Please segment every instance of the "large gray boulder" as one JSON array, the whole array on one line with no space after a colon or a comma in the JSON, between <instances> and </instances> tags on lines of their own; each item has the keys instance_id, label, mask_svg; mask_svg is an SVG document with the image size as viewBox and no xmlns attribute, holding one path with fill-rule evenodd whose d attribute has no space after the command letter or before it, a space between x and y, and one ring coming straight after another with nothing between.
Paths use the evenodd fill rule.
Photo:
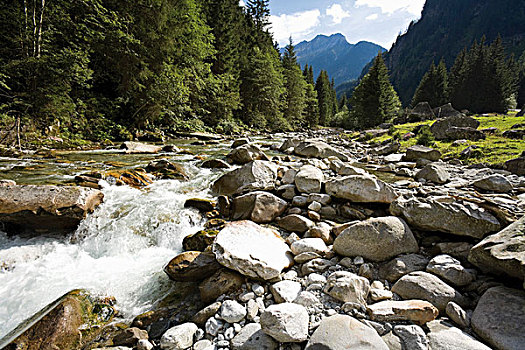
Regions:
<instances>
[{"instance_id":1,"label":"large gray boulder","mask_svg":"<svg viewBox=\"0 0 525 350\"><path fill-rule=\"evenodd\" d=\"M322 171L318 168L314 166L310 165L306 165L301 167L295 177L295 183L297 190L301 193L318 193L321 191L321 187L324 180L324 176Z\"/></svg>"},{"instance_id":2,"label":"large gray boulder","mask_svg":"<svg viewBox=\"0 0 525 350\"><path fill-rule=\"evenodd\" d=\"M279 276L282 270L293 264L293 256L288 246L275 230L260 226L250 221L239 221L229 223L219 232L212 247L214 253L218 262L224 266L249 277L270 280Z\"/></svg>"},{"instance_id":3,"label":"large gray boulder","mask_svg":"<svg viewBox=\"0 0 525 350\"><path fill-rule=\"evenodd\" d=\"M484 209L470 202L464 202L462 203L451 197L438 197L420 198L412 197L408 199L400 197L390 205L390 212L394 215L401 216L411 225L421 230L442 232L447 233L464 236L468 236L480 239L489 233L496 232L500 229L500 223L495 217Z\"/></svg>"},{"instance_id":4,"label":"large gray boulder","mask_svg":"<svg viewBox=\"0 0 525 350\"><path fill-rule=\"evenodd\" d=\"M446 169L442 166L433 163L426 166L421 170L416 173L415 178L418 179L423 179L427 181L430 181L437 184L443 184L449 181L450 175Z\"/></svg>"},{"instance_id":5,"label":"large gray boulder","mask_svg":"<svg viewBox=\"0 0 525 350\"><path fill-rule=\"evenodd\" d=\"M322 320L319 326L311 336L306 346L306 350L342 350L346 349L365 350L388 350L389 348L374 329L360 322L356 319L350 316L344 315L335 315Z\"/></svg>"},{"instance_id":6,"label":"large gray boulder","mask_svg":"<svg viewBox=\"0 0 525 350\"><path fill-rule=\"evenodd\" d=\"M436 161L440 159L442 155L440 151L435 149L419 145L415 145L408 148L404 157L405 161L415 161L419 159L425 159L431 161Z\"/></svg>"},{"instance_id":7,"label":"large gray boulder","mask_svg":"<svg viewBox=\"0 0 525 350\"><path fill-rule=\"evenodd\" d=\"M52 232L56 233L73 231L86 216L101 204L104 196L101 191L84 187L64 186L9 185L11 186L0 186L0 223L4 223L4 229L9 233L20 233L24 231Z\"/></svg>"},{"instance_id":8,"label":"large gray boulder","mask_svg":"<svg viewBox=\"0 0 525 350\"><path fill-rule=\"evenodd\" d=\"M504 165L504 168L510 172L516 175L521 176L525 176L525 157L523 154L520 157L506 161Z\"/></svg>"},{"instance_id":9,"label":"large gray boulder","mask_svg":"<svg viewBox=\"0 0 525 350\"><path fill-rule=\"evenodd\" d=\"M483 271L498 275L504 274L508 276L520 279L525 281L525 216L501 231L484 239L472 248L469 254L468 260Z\"/></svg>"},{"instance_id":10,"label":"large gray boulder","mask_svg":"<svg viewBox=\"0 0 525 350\"><path fill-rule=\"evenodd\" d=\"M447 139L448 137L447 132L450 128L454 127L478 129L480 122L473 118L461 114L448 117L449 118L440 119L433 123L431 127L431 131L436 139L439 140Z\"/></svg>"},{"instance_id":11,"label":"large gray boulder","mask_svg":"<svg viewBox=\"0 0 525 350\"><path fill-rule=\"evenodd\" d=\"M446 138L450 140L467 140L476 141L483 140L487 137L482 131L471 127L460 127L452 126L446 130Z\"/></svg>"},{"instance_id":12,"label":"large gray boulder","mask_svg":"<svg viewBox=\"0 0 525 350\"><path fill-rule=\"evenodd\" d=\"M193 323L185 323L173 327L167 330L162 336L160 340L160 348L164 350L182 350L190 348L193 344L193 340L194 336L198 329L197 325Z\"/></svg>"},{"instance_id":13,"label":"large gray boulder","mask_svg":"<svg viewBox=\"0 0 525 350\"><path fill-rule=\"evenodd\" d=\"M273 221L273 220L284 212L287 206L287 202L280 198L270 193L262 191L256 191L235 198L232 203L231 216L231 220L244 220L248 219L258 223L268 223Z\"/></svg>"},{"instance_id":14,"label":"large gray boulder","mask_svg":"<svg viewBox=\"0 0 525 350\"><path fill-rule=\"evenodd\" d=\"M261 328L264 333L270 336L279 342L304 342L308 337L308 329L309 317L306 308L300 305L291 303L283 303L279 304L275 304L270 306L261 314L260 319Z\"/></svg>"},{"instance_id":15,"label":"large gray boulder","mask_svg":"<svg viewBox=\"0 0 525 350\"><path fill-rule=\"evenodd\" d=\"M226 156L230 161L235 164L245 164L255 160L261 160L268 161L269 159L267 155L256 145L252 144L245 144L234 149Z\"/></svg>"},{"instance_id":16,"label":"large gray boulder","mask_svg":"<svg viewBox=\"0 0 525 350\"><path fill-rule=\"evenodd\" d=\"M442 313L444 313L448 302L453 301L461 305L465 305L465 299L460 293L437 277L426 272L417 271L404 276L397 281L392 287L392 291L405 299L420 299L425 300L431 303Z\"/></svg>"},{"instance_id":17,"label":"large gray boulder","mask_svg":"<svg viewBox=\"0 0 525 350\"><path fill-rule=\"evenodd\" d=\"M510 182L505 176L498 174L493 174L480 179L473 182L473 186L479 189L483 190L496 192L500 193L504 193L512 191L513 186Z\"/></svg>"},{"instance_id":18,"label":"large gray boulder","mask_svg":"<svg viewBox=\"0 0 525 350\"><path fill-rule=\"evenodd\" d=\"M225 174L215 181L212 187L213 192L220 195L229 195L240 194L245 192L261 190L269 190L274 188L277 177L277 165L266 161L256 160Z\"/></svg>"},{"instance_id":19,"label":"large gray boulder","mask_svg":"<svg viewBox=\"0 0 525 350\"><path fill-rule=\"evenodd\" d=\"M491 288L485 292L479 301L472 315L471 324L476 334L493 346L497 349L506 350L522 350L525 343L525 332L523 332L523 326L525 323L525 292L521 290L517 290L500 286Z\"/></svg>"},{"instance_id":20,"label":"large gray boulder","mask_svg":"<svg viewBox=\"0 0 525 350\"><path fill-rule=\"evenodd\" d=\"M433 109L434 115L438 118L444 118L455 117L459 116L459 117L463 116L463 113L462 113L457 110L453 108L451 103L448 103L444 105Z\"/></svg>"},{"instance_id":21,"label":"large gray boulder","mask_svg":"<svg viewBox=\"0 0 525 350\"><path fill-rule=\"evenodd\" d=\"M302 142L295 146L294 153L297 155L306 157L319 158L326 158L334 156L338 158L343 161L348 161L348 157L331 146L324 142L319 140L306 140Z\"/></svg>"},{"instance_id":22,"label":"large gray boulder","mask_svg":"<svg viewBox=\"0 0 525 350\"><path fill-rule=\"evenodd\" d=\"M243 327L237 335L232 339L231 344L233 350L274 350L278 348L278 343L271 337L265 334L261 329L260 324L256 323L250 323Z\"/></svg>"},{"instance_id":23,"label":"large gray boulder","mask_svg":"<svg viewBox=\"0 0 525 350\"><path fill-rule=\"evenodd\" d=\"M354 176L339 177L331 180L326 183L326 192L332 196L338 198L346 199L353 202L364 203L392 203L398 196L397 192L389 185L373 176L363 175L352 175Z\"/></svg>"},{"instance_id":24,"label":"large gray boulder","mask_svg":"<svg viewBox=\"0 0 525 350\"><path fill-rule=\"evenodd\" d=\"M370 282L365 278L346 271L338 271L329 275L323 291L334 298L343 302L351 302L366 305L366 300L370 290Z\"/></svg>"},{"instance_id":25,"label":"large gray boulder","mask_svg":"<svg viewBox=\"0 0 525 350\"><path fill-rule=\"evenodd\" d=\"M379 270L379 274L382 278L386 279L392 283L396 281L401 277L412 272L417 271L424 271L429 261L429 259L422 255L414 254L409 254L400 256L392 260L387 263L380 266Z\"/></svg>"},{"instance_id":26,"label":"large gray boulder","mask_svg":"<svg viewBox=\"0 0 525 350\"><path fill-rule=\"evenodd\" d=\"M395 217L383 217L379 218L374 218L354 224L346 229L335 239L334 246L334 250L339 254L343 256L361 256L366 259L374 261L384 261L404 253L416 253L419 249L418 245L409 227L402 219Z\"/></svg>"},{"instance_id":27,"label":"large gray boulder","mask_svg":"<svg viewBox=\"0 0 525 350\"><path fill-rule=\"evenodd\" d=\"M445 281L459 287L468 285L475 280L475 271L464 268L461 264L460 261L448 255L444 254L435 257L430 261L426 269L427 271L432 273L440 277Z\"/></svg>"},{"instance_id":28,"label":"large gray boulder","mask_svg":"<svg viewBox=\"0 0 525 350\"><path fill-rule=\"evenodd\" d=\"M429 344L429 350L492 350L490 348L466 333L455 327L444 324L444 322L435 320L427 324L430 330L427 336Z\"/></svg>"}]
</instances>

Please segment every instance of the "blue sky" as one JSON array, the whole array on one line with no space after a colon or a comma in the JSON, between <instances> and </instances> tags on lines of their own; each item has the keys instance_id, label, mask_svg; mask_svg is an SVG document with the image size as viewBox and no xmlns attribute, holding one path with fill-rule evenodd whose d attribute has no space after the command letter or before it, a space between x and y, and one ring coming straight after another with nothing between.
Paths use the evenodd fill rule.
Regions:
<instances>
[{"instance_id":1,"label":"blue sky","mask_svg":"<svg viewBox=\"0 0 525 350\"><path fill-rule=\"evenodd\" d=\"M305 40L310 40L319 34L329 35L336 33L342 33L350 43L356 43L363 40L370 41L389 49L400 32L404 32L412 20L419 19L425 0L270 0L272 29L275 39L283 46L287 44L290 34L295 43Z\"/></svg>"}]
</instances>

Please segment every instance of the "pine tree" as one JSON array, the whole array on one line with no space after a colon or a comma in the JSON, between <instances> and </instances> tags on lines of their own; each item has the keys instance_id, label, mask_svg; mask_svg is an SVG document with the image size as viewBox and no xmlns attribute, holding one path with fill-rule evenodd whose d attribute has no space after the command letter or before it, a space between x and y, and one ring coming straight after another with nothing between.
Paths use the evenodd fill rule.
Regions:
<instances>
[{"instance_id":1,"label":"pine tree","mask_svg":"<svg viewBox=\"0 0 525 350\"><path fill-rule=\"evenodd\" d=\"M331 118L333 114L333 96L329 78L326 71L322 70L319 75L316 81L315 88L318 97L319 115L319 124L323 126L328 125Z\"/></svg>"},{"instance_id":2,"label":"pine tree","mask_svg":"<svg viewBox=\"0 0 525 350\"><path fill-rule=\"evenodd\" d=\"M335 88L335 79L333 78L332 77L330 85L332 104L332 108L331 106L332 112L332 116L338 113L338 105L337 96Z\"/></svg>"},{"instance_id":3,"label":"pine tree","mask_svg":"<svg viewBox=\"0 0 525 350\"><path fill-rule=\"evenodd\" d=\"M414 95L412 102L412 106L414 107L421 102L428 102L432 108L441 106L448 102L448 85L447 70L444 62L442 59L437 67L432 63L429 69L422 79Z\"/></svg>"},{"instance_id":4,"label":"pine tree","mask_svg":"<svg viewBox=\"0 0 525 350\"><path fill-rule=\"evenodd\" d=\"M284 118L292 125L303 125L303 111L306 105L305 97L307 84L304 78L297 60L293 43L291 37L289 43L286 47L282 59L286 97L284 105Z\"/></svg>"},{"instance_id":5,"label":"pine tree","mask_svg":"<svg viewBox=\"0 0 525 350\"><path fill-rule=\"evenodd\" d=\"M517 64L518 70L519 81L518 86L518 98L517 96L518 107L523 108L521 109L525 110L525 50L519 59Z\"/></svg>"},{"instance_id":6,"label":"pine tree","mask_svg":"<svg viewBox=\"0 0 525 350\"><path fill-rule=\"evenodd\" d=\"M307 125L311 128L317 126L319 123L319 106L317 92L312 84L306 84L305 104L306 104L305 108L303 112L305 121Z\"/></svg>"},{"instance_id":7,"label":"pine tree","mask_svg":"<svg viewBox=\"0 0 525 350\"><path fill-rule=\"evenodd\" d=\"M374 127L393 118L399 113L401 106L398 96L389 80L387 68L385 64L381 52L376 58L368 73L363 78L355 90L350 101L351 108L350 117L356 121L358 127L363 128Z\"/></svg>"}]
</instances>

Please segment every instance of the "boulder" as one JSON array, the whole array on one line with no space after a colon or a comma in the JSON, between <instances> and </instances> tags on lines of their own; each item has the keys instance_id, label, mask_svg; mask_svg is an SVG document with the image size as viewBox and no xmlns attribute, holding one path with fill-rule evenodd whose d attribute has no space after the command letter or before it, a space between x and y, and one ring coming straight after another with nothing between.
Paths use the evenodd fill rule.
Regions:
<instances>
[{"instance_id":1,"label":"boulder","mask_svg":"<svg viewBox=\"0 0 525 350\"><path fill-rule=\"evenodd\" d=\"M184 206L186 208L194 208L200 211L201 212L209 212L214 210L216 206L216 202L212 200L207 199L195 198L190 198L185 201Z\"/></svg>"},{"instance_id":2,"label":"boulder","mask_svg":"<svg viewBox=\"0 0 525 350\"><path fill-rule=\"evenodd\" d=\"M301 167L299 171L295 177L295 183L297 190L301 193L318 193L321 191L321 187L324 180L324 176L322 171L318 168L311 165L306 165Z\"/></svg>"},{"instance_id":3,"label":"boulder","mask_svg":"<svg viewBox=\"0 0 525 350\"><path fill-rule=\"evenodd\" d=\"M446 139L453 140L467 140L476 141L483 140L487 137L482 131L474 128L468 127L458 127L452 126L446 130Z\"/></svg>"},{"instance_id":4,"label":"boulder","mask_svg":"<svg viewBox=\"0 0 525 350\"><path fill-rule=\"evenodd\" d=\"M115 312L113 307L97 300L89 295L85 290L74 290L61 297L22 323L0 340L0 349L78 349L83 347L97 336L105 325L111 321Z\"/></svg>"},{"instance_id":5,"label":"boulder","mask_svg":"<svg viewBox=\"0 0 525 350\"><path fill-rule=\"evenodd\" d=\"M359 256L372 261L384 261L401 254L406 253L416 253L419 249L418 245L409 227L402 219L395 217L383 217L379 218L372 218L365 221L359 222L345 229L334 241L334 249L339 255L352 257Z\"/></svg>"},{"instance_id":6,"label":"boulder","mask_svg":"<svg viewBox=\"0 0 525 350\"><path fill-rule=\"evenodd\" d=\"M391 142L385 145L381 146L380 146L370 151L371 154L381 155L382 156L387 155L398 152L401 146L399 142Z\"/></svg>"},{"instance_id":7,"label":"boulder","mask_svg":"<svg viewBox=\"0 0 525 350\"><path fill-rule=\"evenodd\" d=\"M424 271L429 261L426 257L416 254L409 254L407 255L403 255L396 258L385 264L380 266L379 270L379 274L382 278L386 279L392 283L396 281L401 277L412 272L417 271Z\"/></svg>"},{"instance_id":8,"label":"boulder","mask_svg":"<svg viewBox=\"0 0 525 350\"><path fill-rule=\"evenodd\" d=\"M301 305L290 303L283 303L279 304L275 304L267 307L260 317L260 323L262 331L266 334L272 337L279 342L304 342L308 337L308 330L309 318L307 310Z\"/></svg>"},{"instance_id":9,"label":"boulder","mask_svg":"<svg viewBox=\"0 0 525 350\"><path fill-rule=\"evenodd\" d=\"M485 177L481 179L477 180L472 183L474 187L483 190L496 192L500 193L504 193L512 191L513 186L510 182L505 176L498 174L494 174Z\"/></svg>"},{"instance_id":10,"label":"boulder","mask_svg":"<svg viewBox=\"0 0 525 350\"><path fill-rule=\"evenodd\" d=\"M194 336L198 329L197 325L193 323L184 323L171 328L165 332L162 336L160 340L160 348L164 350L182 350L190 348L193 344L193 340Z\"/></svg>"},{"instance_id":11,"label":"boulder","mask_svg":"<svg viewBox=\"0 0 525 350\"><path fill-rule=\"evenodd\" d=\"M418 179L423 179L427 181L430 181L437 184L443 184L449 181L450 175L447 170L443 167L436 164L429 164L421 170L416 173L415 178Z\"/></svg>"},{"instance_id":12,"label":"boulder","mask_svg":"<svg viewBox=\"0 0 525 350\"><path fill-rule=\"evenodd\" d=\"M301 291L301 284L298 282L288 280L284 280L276 283L271 286L270 290L274 298L277 303L292 302L296 299Z\"/></svg>"},{"instance_id":13,"label":"boulder","mask_svg":"<svg viewBox=\"0 0 525 350\"><path fill-rule=\"evenodd\" d=\"M525 156L521 155L523 156L517 158L506 161L504 165L504 168L508 171L516 175L521 176L525 176Z\"/></svg>"},{"instance_id":14,"label":"boulder","mask_svg":"<svg viewBox=\"0 0 525 350\"><path fill-rule=\"evenodd\" d=\"M298 139L294 138L292 139L286 139L281 146L280 145L279 151L284 152L290 149L296 149L294 148L302 142Z\"/></svg>"},{"instance_id":15,"label":"boulder","mask_svg":"<svg viewBox=\"0 0 525 350\"><path fill-rule=\"evenodd\" d=\"M393 333L398 336L401 340L403 344L403 349L418 350L428 350L428 341L426 335L424 331L420 326L414 325L396 325L393 329Z\"/></svg>"},{"instance_id":16,"label":"boulder","mask_svg":"<svg viewBox=\"0 0 525 350\"><path fill-rule=\"evenodd\" d=\"M360 322L356 319L350 316L344 315L335 315L323 319L318 327L310 338L306 346L305 350L341 350L345 349L368 350L388 350L389 348L374 329Z\"/></svg>"},{"instance_id":17,"label":"boulder","mask_svg":"<svg viewBox=\"0 0 525 350\"><path fill-rule=\"evenodd\" d=\"M187 180L189 179L189 175L183 165L179 163L170 162L169 160L165 159L152 160L145 169L148 172L154 174L157 178L162 179L172 179ZM136 176L141 174L135 170L135 174L130 174ZM126 173L121 174L125 175Z\"/></svg>"},{"instance_id":18,"label":"boulder","mask_svg":"<svg viewBox=\"0 0 525 350\"><path fill-rule=\"evenodd\" d=\"M433 112L436 117L440 118L459 117L464 116L462 113L453 108L451 103L448 103L444 105L433 109Z\"/></svg>"},{"instance_id":19,"label":"boulder","mask_svg":"<svg viewBox=\"0 0 525 350\"><path fill-rule=\"evenodd\" d=\"M239 138L234 140L232 143L231 148L234 149L239 147L250 143L252 141L247 137L242 137L244 138Z\"/></svg>"},{"instance_id":20,"label":"boulder","mask_svg":"<svg viewBox=\"0 0 525 350\"><path fill-rule=\"evenodd\" d=\"M194 234L191 234L183 238L183 249L186 251L204 251L209 246L213 243L218 232L217 230L202 230Z\"/></svg>"},{"instance_id":21,"label":"boulder","mask_svg":"<svg viewBox=\"0 0 525 350\"><path fill-rule=\"evenodd\" d=\"M476 334L493 346L497 349L512 350L522 350L525 343L525 334L522 327L525 323L525 292L521 290L517 290L500 286L491 288L485 292L479 301L473 313L471 321L472 327Z\"/></svg>"},{"instance_id":22,"label":"boulder","mask_svg":"<svg viewBox=\"0 0 525 350\"><path fill-rule=\"evenodd\" d=\"M211 159L204 161L201 165L202 168L217 169L226 169L230 168L230 165L226 162L220 159Z\"/></svg>"},{"instance_id":23,"label":"boulder","mask_svg":"<svg viewBox=\"0 0 525 350\"><path fill-rule=\"evenodd\" d=\"M408 119L407 121L411 123L425 120L434 119L436 117L429 103L427 102L419 102L413 109L408 112Z\"/></svg>"},{"instance_id":24,"label":"boulder","mask_svg":"<svg viewBox=\"0 0 525 350\"><path fill-rule=\"evenodd\" d=\"M293 264L293 256L288 246L276 231L271 229L260 226L250 221L239 221L229 223L221 230L217 236L212 248L219 263L226 267L237 271L246 276L268 280L278 277L282 270Z\"/></svg>"},{"instance_id":25,"label":"boulder","mask_svg":"<svg viewBox=\"0 0 525 350\"><path fill-rule=\"evenodd\" d=\"M287 202L280 198L270 193L262 191L255 191L257 192L252 192L234 199L232 203L231 218L233 220L251 220L257 223L268 223L273 221L277 217L281 215L285 210L287 206Z\"/></svg>"},{"instance_id":26,"label":"boulder","mask_svg":"<svg viewBox=\"0 0 525 350\"><path fill-rule=\"evenodd\" d=\"M430 272L440 277L445 281L455 286L461 287L469 284L474 281L476 276L474 271L472 270L465 269L458 260L448 255L443 254L435 257L431 260L426 268L427 272Z\"/></svg>"},{"instance_id":27,"label":"boulder","mask_svg":"<svg viewBox=\"0 0 525 350\"><path fill-rule=\"evenodd\" d=\"M430 331L427 335L430 350L466 350L464 349L473 350L492 350L490 348L466 333L455 327L441 325L436 327L429 325ZM444 323L439 321L432 321L431 323Z\"/></svg>"},{"instance_id":28,"label":"boulder","mask_svg":"<svg viewBox=\"0 0 525 350\"><path fill-rule=\"evenodd\" d=\"M442 313L444 313L448 302L453 301L461 305L465 303L465 299L460 293L437 277L426 272L417 271L404 276L397 281L392 287L392 291L405 299L420 299L425 300L431 303Z\"/></svg>"},{"instance_id":29,"label":"boulder","mask_svg":"<svg viewBox=\"0 0 525 350\"><path fill-rule=\"evenodd\" d=\"M260 324L256 323L249 323L241 329L237 335L232 339L231 344L233 350L276 350L278 347L278 343L271 337L265 334L261 329Z\"/></svg>"},{"instance_id":30,"label":"boulder","mask_svg":"<svg viewBox=\"0 0 525 350\"><path fill-rule=\"evenodd\" d=\"M245 307L234 300L227 300L222 303L220 311L220 318L229 323L234 323L239 322L245 318L247 311Z\"/></svg>"},{"instance_id":31,"label":"boulder","mask_svg":"<svg viewBox=\"0 0 525 350\"><path fill-rule=\"evenodd\" d=\"M232 292L240 289L244 281L243 277L236 272L225 269L221 269L211 276L200 283L199 287L200 297L203 302L211 302L215 301L218 297L224 294Z\"/></svg>"},{"instance_id":32,"label":"boulder","mask_svg":"<svg viewBox=\"0 0 525 350\"><path fill-rule=\"evenodd\" d=\"M132 346L136 345L139 340L144 339L148 339L148 331L140 329L136 327L125 328L121 330L113 337L112 341L113 345L126 346Z\"/></svg>"},{"instance_id":33,"label":"boulder","mask_svg":"<svg viewBox=\"0 0 525 350\"><path fill-rule=\"evenodd\" d=\"M351 302L366 305L366 301L370 288L369 280L365 278L346 271L338 271L329 275L323 291L334 298L343 302Z\"/></svg>"},{"instance_id":34,"label":"boulder","mask_svg":"<svg viewBox=\"0 0 525 350\"><path fill-rule=\"evenodd\" d=\"M321 255L327 254L329 250L322 238L303 238L305 239L300 239L296 241L291 244L291 249L294 255L298 255L304 253L310 253L312 252Z\"/></svg>"},{"instance_id":35,"label":"boulder","mask_svg":"<svg viewBox=\"0 0 525 350\"><path fill-rule=\"evenodd\" d=\"M9 233L21 233L21 231L63 233L74 231L82 220L102 202L104 196L102 192L98 190L81 187L68 186L62 187L58 186L12 185L10 186L0 186L0 223L4 223L4 230Z\"/></svg>"},{"instance_id":36,"label":"boulder","mask_svg":"<svg viewBox=\"0 0 525 350\"><path fill-rule=\"evenodd\" d=\"M130 141L126 141L121 145L121 149L122 149L128 154L154 154L159 152L162 148L162 147L154 145L147 144L136 142Z\"/></svg>"},{"instance_id":37,"label":"boulder","mask_svg":"<svg viewBox=\"0 0 525 350\"><path fill-rule=\"evenodd\" d=\"M481 123L475 119L461 114L449 117L443 119L439 119L431 125L431 131L437 140L442 140L447 139L447 132L451 127L468 128L477 129Z\"/></svg>"},{"instance_id":38,"label":"boulder","mask_svg":"<svg viewBox=\"0 0 525 350\"><path fill-rule=\"evenodd\" d=\"M394 189L389 185L378 179L372 176L362 175L355 175L332 179L326 183L326 192L333 197L345 199L355 202L364 203L391 203L396 199L398 195Z\"/></svg>"},{"instance_id":39,"label":"boulder","mask_svg":"<svg viewBox=\"0 0 525 350\"><path fill-rule=\"evenodd\" d=\"M420 198L412 197L407 199L399 197L390 207L390 212L394 215L401 216L411 225L421 230L443 232L463 236L468 236L480 239L489 233L498 231L500 228L500 223L491 213L471 202L464 202L462 203L451 197L438 197Z\"/></svg>"},{"instance_id":40,"label":"boulder","mask_svg":"<svg viewBox=\"0 0 525 350\"><path fill-rule=\"evenodd\" d=\"M296 214L292 214L286 216L280 220L278 222L279 227L291 232L303 233L307 231L314 226L314 222L307 218L303 216Z\"/></svg>"},{"instance_id":41,"label":"boulder","mask_svg":"<svg viewBox=\"0 0 525 350\"><path fill-rule=\"evenodd\" d=\"M518 279L525 280L525 216L501 231L484 239L472 248L468 257L469 262L478 267L483 271L491 273L499 276L502 274Z\"/></svg>"},{"instance_id":42,"label":"boulder","mask_svg":"<svg viewBox=\"0 0 525 350\"><path fill-rule=\"evenodd\" d=\"M380 322L390 322L409 321L417 324L422 325L435 319L439 313L438 309L428 302L421 300L406 300L404 301L383 301L367 306L367 311L371 319Z\"/></svg>"},{"instance_id":43,"label":"boulder","mask_svg":"<svg viewBox=\"0 0 525 350\"><path fill-rule=\"evenodd\" d=\"M522 130L508 130L504 132L503 132L502 136L506 138L521 140L524 138L525 138L525 130L521 129Z\"/></svg>"},{"instance_id":44,"label":"boulder","mask_svg":"<svg viewBox=\"0 0 525 350\"><path fill-rule=\"evenodd\" d=\"M227 159L232 162L230 163L237 164L244 164L249 163L255 160L261 160L268 161L269 159L267 155L256 145L252 144L245 144L234 149L227 155Z\"/></svg>"},{"instance_id":45,"label":"boulder","mask_svg":"<svg viewBox=\"0 0 525 350\"><path fill-rule=\"evenodd\" d=\"M419 159L424 159L435 162L441 158L441 152L437 150L427 147L419 145L415 145L408 148L405 155L404 159L407 161L415 161Z\"/></svg>"},{"instance_id":46,"label":"boulder","mask_svg":"<svg viewBox=\"0 0 525 350\"><path fill-rule=\"evenodd\" d=\"M164 270L169 277L174 281L191 282L200 281L211 276L219 270L221 266L216 260L214 254L210 252L190 251L186 251L174 258L165 266Z\"/></svg>"},{"instance_id":47,"label":"boulder","mask_svg":"<svg viewBox=\"0 0 525 350\"><path fill-rule=\"evenodd\" d=\"M321 158L336 157L343 161L348 161L348 157L337 150L333 147L322 141L318 140L307 140L301 142L295 147L294 152L297 155L307 157L317 158Z\"/></svg>"},{"instance_id":48,"label":"boulder","mask_svg":"<svg viewBox=\"0 0 525 350\"><path fill-rule=\"evenodd\" d=\"M266 161L256 160L230 172L225 174L215 181L212 187L212 191L217 194L226 195L240 194L246 192L253 191L274 189L277 176L277 165Z\"/></svg>"}]
</instances>

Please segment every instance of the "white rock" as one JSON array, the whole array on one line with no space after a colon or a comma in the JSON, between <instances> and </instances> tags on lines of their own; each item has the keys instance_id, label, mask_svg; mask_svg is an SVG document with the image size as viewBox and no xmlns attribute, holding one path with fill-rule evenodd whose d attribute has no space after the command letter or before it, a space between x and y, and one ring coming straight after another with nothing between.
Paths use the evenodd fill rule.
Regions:
<instances>
[{"instance_id":1,"label":"white rock","mask_svg":"<svg viewBox=\"0 0 525 350\"><path fill-rule=\"evenodd\" d=\"M320 302L318 298L312 293L308 291L302 291L297 297L294 301L294 303L301 305L308 308L308 307L312 307L318 305L320 305Z\"/></svg>"},{"instance_id":2,"label":"white rock","mask_svg":"<svg viewBox=\"0 0 525 350\"><path fill-rule=\"evenodd\" d=\"M295 177L295 184L299 192L304 193L319 193L321 189L322 182L324 181L324 176L321 170L316 167L310 165L306 165L301 167L299 171Z\"/></svg>"},{"instance_id":3,"label":"white rock","mask_svg":"<svg viewBox=\"0 0 525 350\"><path fill-rule=\"evenodd\" d=\"M245 317L247 312L244 306L233 300L225 300L222 304L220 311L220 315L222 319L229 323L233 323L241 321Z\"/></svg>"},{"instance_id":4,"label":"white rock","mask_svg":"<svg viewBox=\"0 0 525 350\"><path fill-rule=\"evenodd\" d=\"M394 327L394 334L401 338L404 345L404 348L412 350L428 350L428 341L425 333L421 327L414 325L399 325Z\"/></svg>"},{"instance_id":5,"label":"white rock","mask_svg":"<svg viewBox=\"0 0 525 350\"><path fill-rule=\"evenodd\" d=\"M167 330L162 336L160 341L160 345L161 349L172 350L183 350L188 348L193 345L193 338L198 329L197 325L193 323L183 323L185 324L178 325Z\"/></svg>"},{"instance_id":6,"label":"white rock","mask_svg":"<svg viewBox=\"0 0 525 350\"><path fill-rule=\"evenodd\" d=\"M271 337L262 332L261 327L258 323L250 323L243 327L239 333L234 337L231 343L233 350L273 350L278 348L277 342Z\"/></svg>"},{"instance_id":7,"label":"white rock","mask_svg":"<svg viewBox=\"0 0 525 350\"><path fill-rule=\"evenodd\" d=\"M475 273L471 270L466 269L461 265L460 261L448 255L443 254L435 257L430 261L426 269L427 271L435 274L442 278L446 281L454 285L459 286L465 286L469 284L475 280Z\"/></svg>"},{"instance_id":8,"label":"white rock","mask_svg":"<svg viewBox=\"0 0 525 350\"><path fill-rule=\"evenodd\" d=\"M340 178L336 178L331 180L326 183L326 192L330 195L337 198L347 199L354 202L369 203L392 203L398 196L395 190L389 185L372 176L366 175L353 175Z\"/></svg>"},{"instance_id":9,"label":"white rock","mask_svg":"<svg viewBox=\"0 0 525 350\"><path fill-rule=\"evenodd\" d=\"M334 298L344 302L353 302L366 305L366 301L370 287L369 281L365 278L361 277L349 272L343 271L339 271L331 274L328 278L323 291Z\"/></svg>"},{"instance_id":10,"label":"white rock","mask_svg":"<svg viewBox=\"0 0 525 350\"><path fill-rule=\"evenodd\" d=\"M283 303L269 306L261 315L260 321L261 327L263 332L269 335L279 342L304 342L308 337L308 329L309 317L305 308L301 305L290 303Z\"/></svg>"},{"instance_id":11,"label":"white rock","mask_svg":"<svg viewBox=\"0 0 525 350\"><path fill-rule=\"evenodd\" d=\"M301 283L288 280L283 280L285 281L278 282L274 284L270 287L271 293L273 294L274 298L277 303L291 302L295 300L299 294L301 290Z\"/></svg>"},{"instance_id":12,"label":"white rock","mask_svg":"<svg viewBox=\"0 0 525 350\"><path fill-rule=\"evenodd\" d=\"M294 242L291 246L291 249L294 255L298 255L304 253L308 253L313 252L322 255L327 254L328 250L327 246L321 238L305 238Z\"/></svg>"}]
</instances>

